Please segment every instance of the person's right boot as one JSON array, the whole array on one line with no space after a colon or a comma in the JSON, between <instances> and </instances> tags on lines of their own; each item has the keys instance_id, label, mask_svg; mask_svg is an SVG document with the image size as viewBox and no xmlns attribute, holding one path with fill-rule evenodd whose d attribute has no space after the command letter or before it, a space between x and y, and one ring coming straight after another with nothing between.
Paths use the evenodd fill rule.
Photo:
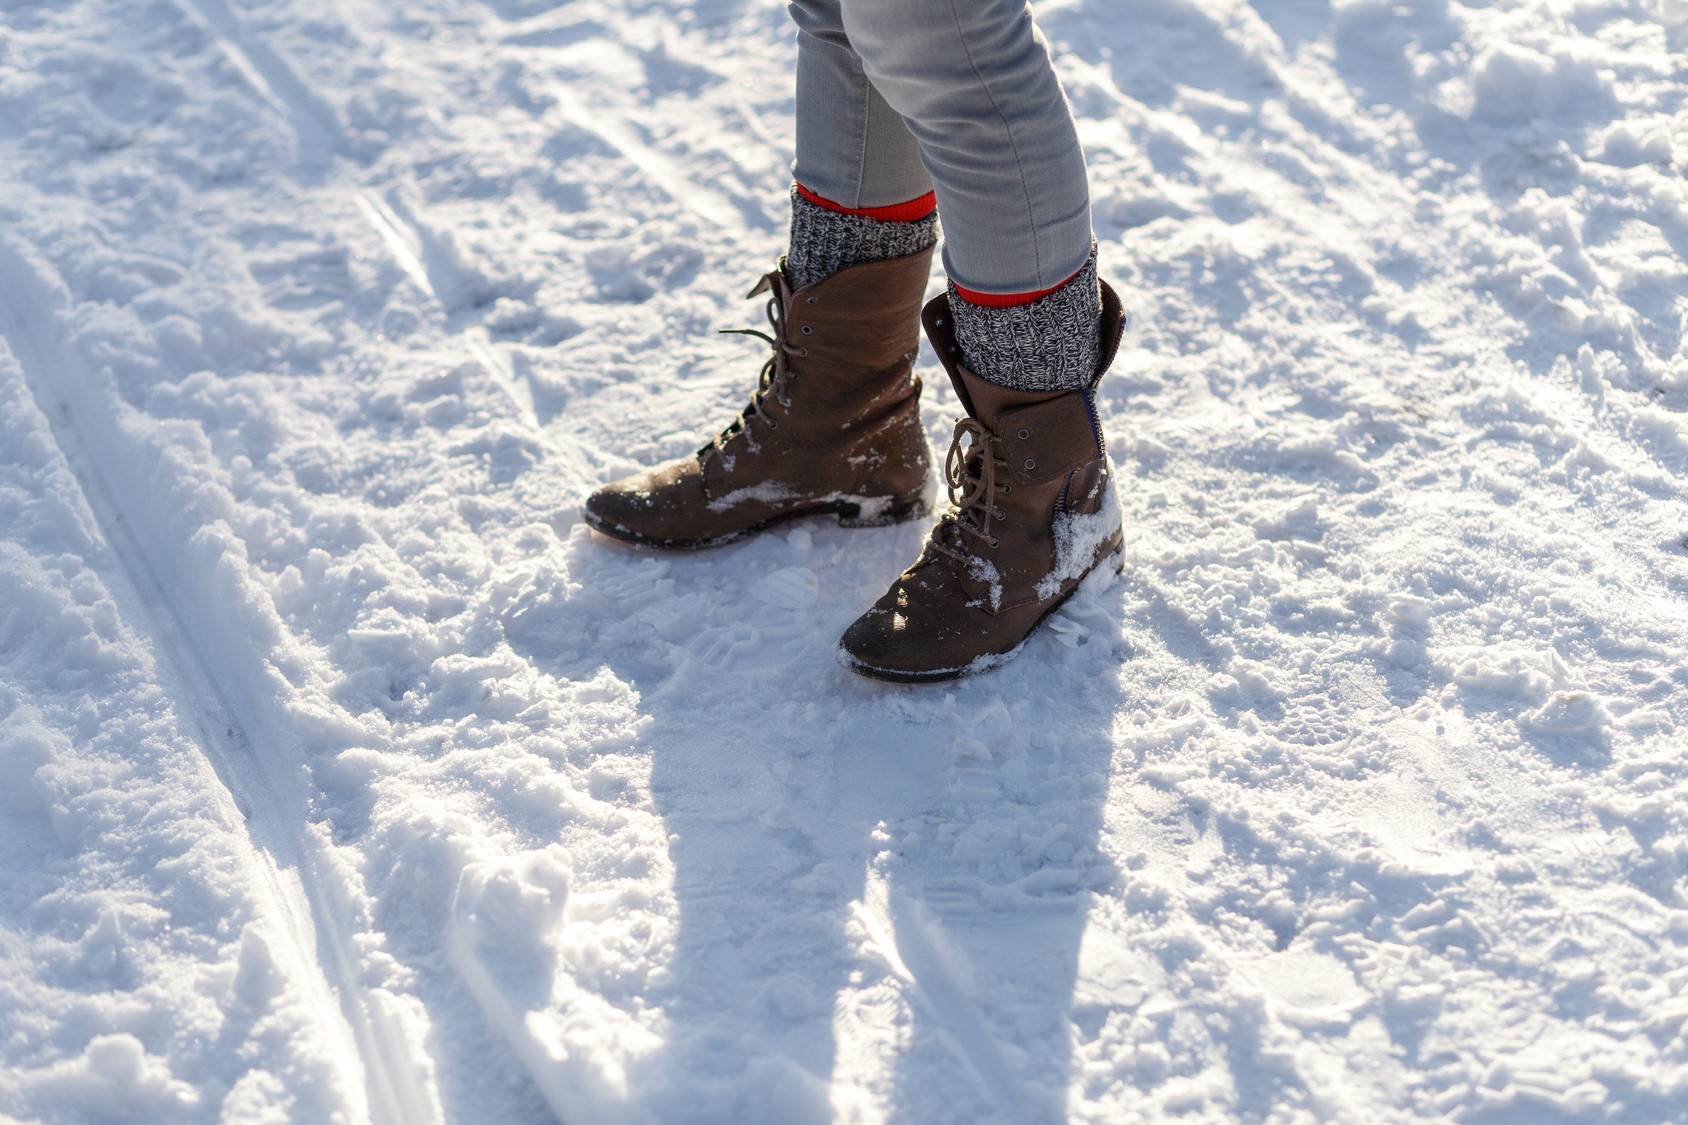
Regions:
<instances>
[{"instance_id":1,"label":"person's right boot","mask_svg":"<svg viewBox=\"0 0 1688 1125\"><path fill-rule=\"evenodd\" d=\"M953 505L931 532L921 555L843 635L837 652L843 665L862 676L899 683L938 682L978 673L1003 664L1096 566L1117 565L1124 534L1092 390L1032 391L1010 389L984 380L961 363L949 297L942 294L927 305L925 319L930 338L968 416L959 420L944 469ZM1125 324L1119 300L1111 288L1101 283L1099 358L1088 385L1093 389L1113 359Z\"/></svg>"},{"instance_id":2,"label":"person's right boot","mask_svg":"<svg viewBox=\"0 0 1688 1125\"><path fill-rule=\"evenodd\" d=\"M751 401L738 418L693 456L614 482L587 498L581 516L593 530L642 547L689 549L719 545L791 519L832 513L846 526L878 526L926 516L930 451L919 418L920 380L912 371L918 347L919 317L933 250L929 247L911 255L850 266L794 292L783 264L767 275L749 296L769 292L769 315L772 351Z\"/></svg>"}]
</instances>

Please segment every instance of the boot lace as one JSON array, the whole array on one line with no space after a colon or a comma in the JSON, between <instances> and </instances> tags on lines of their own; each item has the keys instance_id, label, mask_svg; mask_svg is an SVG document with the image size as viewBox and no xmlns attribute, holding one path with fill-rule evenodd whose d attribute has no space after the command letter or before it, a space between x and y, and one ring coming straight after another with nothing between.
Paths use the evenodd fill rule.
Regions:
<instances>
[{"instance_id":1,"label":"boot lace","mask_svg":"<svg viewBox=\"0 0 1688 1125\"><path fill-rule=\"evenodd\" d=\"M991 533L990 520L1004 518L1003 510L995 504L997 495L1012 492L1012 485L996 480L999 467L1006 470L1007 462L1001 455L1001 440L993 431L971 418L960 418L957 423L945 461L945 478L952 507L940 520L930 536L921 562L929 561L932 551L969 564L973 557L965 552L966 536L975 539L990 548L998 547L999 539Z\"/></svg>"},{"instance_id":2,"label":"boot lace","mask_svg":"<svg viewBox=\"0 0 1688 1125\"><path fill-rule=\"evenodd\" d=\"M771 354L760 371L757 387L745 409L697 454L702 461L712 455L721 458L726 468L731 470L731 460L726 448L734 440L743 436L752 452L759 448L753 426L758 421L770 431L778 430L778 420L767 413L763 405L770 397L782 407L792 406L786 387L795 377L788 364L789 357L806 355L808 350L786 342L787 311L780 295L779 276L770 273L762 282L771 288L772 294L767 301L766 315L773 334L752 328L718 330L720 334L737 334L757 337L770 344Z\"/></svg>"}]
</instances>

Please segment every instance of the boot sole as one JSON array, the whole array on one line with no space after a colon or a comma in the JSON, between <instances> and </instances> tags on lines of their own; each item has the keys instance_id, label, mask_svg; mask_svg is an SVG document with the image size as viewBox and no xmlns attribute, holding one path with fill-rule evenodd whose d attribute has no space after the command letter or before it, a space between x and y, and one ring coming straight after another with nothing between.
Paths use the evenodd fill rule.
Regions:
<instances>
[{"instance_id":1,"label":"boot sole","mask_svg":"<svg viewBox=\"0 0 1688 1125\"><path fill-rule=\"evenodd\" d=\"M839 526L847 528L869 528L889 526L927 517L929 512L924 489L887 498L866 498L861 501L843 500L797 509L774 516L742 530L714 538L686 540L674 539L662 540L641 536L629 529L605 524L583 508L580 520L594 531L636 547L658 550L683 551L700 550L723 546L795 520L828 515L836 515Z\"/></svg>"},{"instance_id":2,"label":"boot sole","mask_svg":"<svg viewBox=\"0 0 1688 1125\"><path fill-rule=\"evenodd\" d=\"M848 670L864 677L884 682L915 685L951 681L994 670L1011 661L1037 632L1046 619L1062 607L1077 591L1085 579L1104 563L1113 562L1115 574L1124 573L1123 528L1110 547L1084 575L1067 591L1058 597L1038 618L1022 639L1009 649L998 653L985 654L966 665L959 668L915 672L879 668L861 661L840 647L837 651L840 663Z\"/></svg>"}]
</instances>

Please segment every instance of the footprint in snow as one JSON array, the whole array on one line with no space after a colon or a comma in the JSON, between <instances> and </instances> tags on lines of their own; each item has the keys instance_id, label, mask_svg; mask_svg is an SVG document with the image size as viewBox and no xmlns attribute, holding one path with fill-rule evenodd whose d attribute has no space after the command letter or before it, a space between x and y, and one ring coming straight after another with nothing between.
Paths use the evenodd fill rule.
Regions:
<instances>
[{"instance_id":1,"label":"footprint in snow","mask_svg":"<svg viewBox=\"0 0 1688 1125\"><path fill-rule=\"evenodd\" d=\"M687 650L707 664L719 668L729 668L740 658L760 651L763 641L760 630L738 622L729 626L707 629L687 645Z\"/></svg>"},{"instance_id":2,"label":"footprint in snow","mask_svg":"<svg viewBox=\"0 0 1688 1125\"><path fill-rule=\"evenodd\" d=\"M685 646L688 652L710 666L724 670L745 665L754 657L761 656L764 664L780 659L788 645L802 636L802 628L794 625L754 626L739 621L728 625L707 628Z\"/></svg>"},{"instance_id":3,"label":"footprint in snow","mask_svg":"<svg viewBox=\"0 0 1688 1125\"><path fill-rule=\"evenodd\" d=\"M723 670L743 666L758 656L764 664L776 661L805 634L803 624L785 621L764 612L756 615L761 624L738 621L706 627L685 646L691 654L710 666ZM819 598L819 583L815 573L805 568L793 567L771 571L752 584L749 591L753 598L773 609L793 614L813 607Z\"/></svg>"},{"instance_id":4,"label":"footprint in snow","mask_svg":"<svg viewBox=\"0 0 1688 1125\"><path fill-rule=\"evenodd\" d=\"M1047 623L1058 641L1069 648L1077 648L1086 643L1092 631L1088 627L1061 614L1055 614L1048 619Z\"/></svg>"},{"instance_id":5,"label":"footprint in snow","mask_svg":"<svg viewBox=\"0 0 1688 1125\"><path fill-rule=\"evenodd\" d=\"M1324 746L1342 742L1351 733L1344 722L1319 702L1311 704L1305 703L1292 706L1283 720L1270 729L1283 742L1307 746Z\"/></svg>"},{"instance_id":6,"label":"footprint in snow","mask_svg":"<svg viewBox=\"0 0 1688 1125\"><path fill-rule=\"evenodd\" d=\"M624 612L641 608L665 596L674 589L674 581L665 577L670 567L669 560L645 559L630 567L618 568L620 573L613 572L594 579L599 594Z\"/></svg>"},{"instance_id":7,"label":"footprint in snow","mask_svg":"<svg viewBox=\"0 0 1688 1125\"><path fill-rule=\"evenodd\" d=\"M750 593L763 603L776 608L794 612L810 608L817 603L819 593L819 583L815 574L807 568L790 567L776 570L762 577L750 587Z\"/></svg>"}]
</instances>

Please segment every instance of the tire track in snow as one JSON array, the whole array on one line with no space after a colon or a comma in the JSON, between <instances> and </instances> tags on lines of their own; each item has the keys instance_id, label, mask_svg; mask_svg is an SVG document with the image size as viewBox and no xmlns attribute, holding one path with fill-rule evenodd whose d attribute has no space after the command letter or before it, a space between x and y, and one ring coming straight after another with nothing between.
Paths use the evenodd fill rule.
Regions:
<instances>
[{"instance_id":1,"label":"tire track in snow","mask_svg":"<svg viewBox=\"0 0 1688 1125\"><path fill-rule=\"evenodd\" d=\"M599 141L635 168L648 185L713 228L736 229L743 227L747 218L760 213L758 201L707 184L681 162L640 139L638 123L625 107L584 104L567 82L552 80L539 85L553 105L539 118L559 117L563 123ZM560 17L550 13L508 25L490 38L519 57L554 46L601 38L611 41L616 49L639 53L623 41L613 23L579 18L571 13ZM742 105L742 98L733 106L749 121L755 116ZM722 71L711 67L715 76L725 81L729 77ZM765 131L752 127L759 138L768 143Z\"/></svg>"},{"instance_id":2,"label":"tire track in snow","mask_svg":"<svg viewBox=\"0 0 1688 1125\"><path fill-rule=\"evenodd\" d=\"M439 291L429 271L421 262L422 244L418 234L398 217L378 193L365 189L354 197L359 210L405 275L429 298L439 300Z\"/></svg>"},{"instance_id":3,"label":"tire track in snow","mask_svg":"<svg viewBox=\"0 0 1688 1125\"><path fill-rule=\"evenodd\" d=\"M319 940L326 928L333 966L317 963L320 971L333 968L343 1009L361 1049L374 1125L428 1125L445 1120L429 1059L424 1074L413 1056L426 1053L422 1045L410 1043L393 1013L374 995L362 994L356 984L355 934L333 908L329 889L313 882L300 887L306 915L314 904ZM215 38L233 65L265 102L289 120L300 142L300 166L327 165L343 147L344 129L336 113L310 92L289 65L266 46L245 34L239 21L219 0L174 0L191 21ZM351 189L354 206L409 281L446 314L473 302L476 287L449 259L437 237L415 215L415 206L404 198L402 181L381 191L372 186ZM550 1071L531 1050L531 1040L487 980L485 969L453 937L447 957L495 1032L506 1041L554 1112L577 1109L578 1100L549 1077ZM217 770L239 802L242 791L293 797L294 815L268 827L271 840L285 842L298 871L314 873L320 842L296 827L304 823L302 794L288 792L286 782L266 776L243 777L224 762ZM529 427L541 429L531 391L516 380L507 357L496 348L483 328L475 326L460 334L461 340ZM8 248L0 241L0 293L8 274L27 279L28 267L8 270ZM253 758L243 735L239 749L246 752L237 762ZM218 692L213 688L201 693L202 700L216 701ZM279 802L263 801L266 814L272 816ZM231 720L227 729L232 737L241 726Z\"/></svg>"},{"instance_id":4,"label":"tire track in snow","mask_svg":"<svg viewBox=\"0 0 1688 1125\"><path fill-rule=\"evenodd\" d=\"M189 21L215 40L231 64L259 97L290 122L301 145L300 164L308 167L329 164L345 145L345 128L336 110L313 93L286 60L247 31L222 0L173 0ZM422 293L449 312L474 301L477 287L450 262L436 235L414 217L415 206L405 201L399 184L382 193L371 187L356 190L352 198L358 210L403 272ZM486 368L490 379L509 398L525 422L540 428L531 392L518 383L508 361L480 329L463 333L463 343ZM715 214L715 222L732 209L723 203L712 207L706 200L699 213Z\"/></svg>"},{"instance_id":5,"label":"tire track in snow","mask_svg":"<svg viewBox=\"0 0 1688 1125\"><path fill-rule=\"evenodd\" d=\"M447 956L494 1032L504 1039L561 1125L611 1120L602 1103L595 1104L586 1093L568 1080L573 1076L560 1069L555 1054L529 1030L520 1011L509 1002L477 954L460 904L454 899L447 938Z\"/></svg>"},{"instance_id":6,"label":"tire track in snow","mask_svg":"<svg viewBox=\"0 0 1688 1125\"><path fill-rule=\"evenodd\" d=\"M374 189L362 189L353 196L358 210L403 273L425 295L447 310L470 303L474 286L446 259L435 237L419 219L409 218ZM512 404L523 422L537 432L543 430L531 388L518 379L508 356L493 343L486 328L474 324L456 336L485 370L489 379ZM407 205L405 211L414 214L414 205Z\"/></svg>"},{"instance_id":7,"label":"tire track in snow","mask_svg":"<svg viewBox=\"0 0 1688 1125\"><path fill-rule=\"evenodd\" d=\"M1063 1118L1058 1107L1034 1105L1024 1086L1013 1078L1014 1071L1001 1045L989 1031L982 1010L946 961L956 953L942 949L943 939L936 923L927 917L923 902L892 893L881 875L870 873L862 900L855 907L857 916L916 1007L923 1009L938 1039L1008 1120L1018 1122L1052 1122Z\"/></svg>"},{"instance_id":8,"label":"tire track in snow","mask_svg":"<svg viewBox=\"0 0 1688 1125\"><path fill-rule=\"evenodd\" d=\"M548 88L564 121L604 143L641 172L649 185L691 211L711 227L732 229L743 225L744 215L739 206L715 189L700 182L664 153L640 141L624 115L607 113L600 107L590 109L581 103L566 86L560 83Z\"/></svg>"},{"instance_id":9,"label":"tire track in snow","mask_svg":"<svg viewBox=\"0 0 1688 1125\"><path fill-rule=\"evenodd\" d=\"M425 1046L412 1041L386 991L365 988L359 979L356 933L340 904L351 897L337 875L327 842L305 827L309 802L303 755L287 733L283 716L267 714L237 670L251 663L251 653L216 652L216 616L159 577L172 572L162 544L138 529L123 513L146 510L148 474L120 464L113 454L131 444L119 419L108 412L90 372L55 329L67 291L48 264L33 262L0 237L0 329L24 373L28 387L123 569L166 660L192 696L183 701L203 734L206 755L248 824L248 838L307 982L324 1012L339 1008L340 1064L357 1076L347 1087L365 1093L364 1105L348 1107L358 1120L380 1125L433 1125L445 1119Z\"/></svg>"},{"instance_id":10,"label":"tire track in snow","mask_svg":"<svg viewBox=\"0 0 1688 1125\"><path fill-rule=\"evenodd\" d=\"M187 19L216 41L231 64L258 96L290 122L300 145L300 162L309 165L327 164L340 147L343 131L337 112L315 95L287 62L261 40L246 33L238 18L219 0L173 0Z\"/></svg>"}]
</instances>

